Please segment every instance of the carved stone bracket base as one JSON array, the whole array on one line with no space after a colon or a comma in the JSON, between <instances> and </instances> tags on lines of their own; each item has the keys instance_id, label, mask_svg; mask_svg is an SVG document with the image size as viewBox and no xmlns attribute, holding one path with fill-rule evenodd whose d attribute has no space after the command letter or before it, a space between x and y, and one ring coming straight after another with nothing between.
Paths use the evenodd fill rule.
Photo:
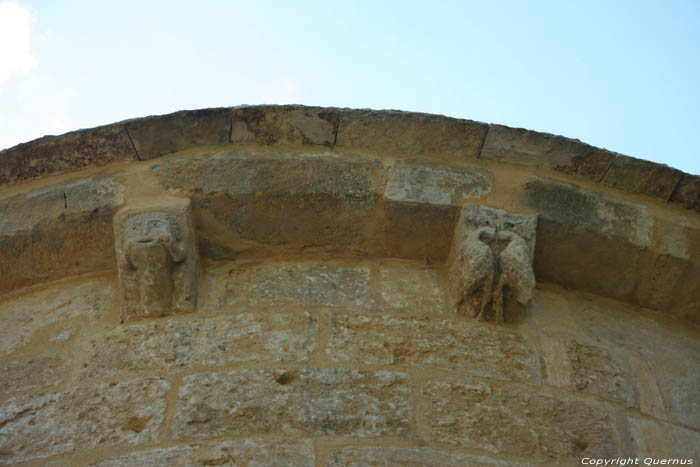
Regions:
<instances>
[{"instance_id":1,"label":"carved stone bracket base","mask_svg":"<svg viewBox=\"0 0 700 467\"><path fill-rule=\"evenodd\" d=\"M127 207L115 214L114 221L115 247L122 303L122 322L142 317L157 317L193 311L196 305L198 282L198 257L189 199L166 198L144 207Z\"/></svg>"},{"instance_id":2,"label":"carved stone bracket base","mask_svg":"<svg viewBox=\"0 0 700 467\"><path fill-rule=\"evenodd\" d=\"M481 320L504 322L507 318L504 312L504 302L512 298L522 305L526 305L532 297L535 281L533 262L537 220L535 216L512 214L502 210L479 206L464 206L456 231L454 244L448 261L451 299L458 313L469 315Z\"/></svg>"}]
</instances>

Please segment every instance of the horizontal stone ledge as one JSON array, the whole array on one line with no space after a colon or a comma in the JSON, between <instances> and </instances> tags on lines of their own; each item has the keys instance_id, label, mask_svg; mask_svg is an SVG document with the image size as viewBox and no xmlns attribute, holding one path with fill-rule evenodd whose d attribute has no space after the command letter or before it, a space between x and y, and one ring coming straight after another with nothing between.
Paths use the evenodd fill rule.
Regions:
<instances>
[{"instance_id":1,"label":"horizontal stone ledge","mask_svg":"<svg viewBox=\"0 0 700 467\"><path fill-rule=\"evenodd\" d=\"M656 197L665 201L669 199L684 173L668 166L626 156L619 155L612 163L602 182L607 185L630 192L644 194Z\"/></svg>"},{"instance_id":2,"label":"horizontal stone ledge","mask_svg":"<svg viewBox=\"0 0 700 467\"><path fill-rule=\"evenodd\" d=\"M106 165L114 162L138 160L123 124L116 123L109 125L74 131L58 136L47 136L0 151L0 186L16 183L61 173Z\"/></svg>"},{"instance_id":3,"label":"horizontal stone ledge","mask_svg":"<svg viewBox=\"0 0 700 467\"><path fill-rule=\"evenodd\" d=\"M340 158L329 154L315 154L295 156L283 155L273 153L265 155L251 155L235 151L224 151L213 154L206 154L192 158L187 157L170 159L154 162L150 170L160 181L164 188L187 191L203 195L234 194L258 194L281 193L288 195L300 194L323 195L327 194L359 199L372 196L379 192L380 183L379 179L383 166L379 161Z\"/></svg>"},{"instance_id":4,"label":"horizontal stone ledge","mask_svg":"<svg viewBox=\"0 0 700 467\"><path fill-rule=\"evenodd\" d=\"M480 155L481 159L524 165L547 168L567 174L579 176L596 181L600 181L615 157L615 153L591 146L578 140L555 135L501 125L491 124Z\"/></svg>"},{"instance_id":5,"label":"horizontal stone ledge","mask_svg":"<svg viewBox=\"0 0 700 467\"><path fill-rule=\"evenodd\" d=\"M378 111L367 109L339 109L340 123L336 145L340 147L379 155L388 154L412 157L438 155L448 155L459 160L475 159L478 155L488 128L487 124L470 120L451 118L439 115L388 110Z\"/></svg>"},{"instance_id":6,"label":"horizontal stone ledge","mask_svg":"<svg viewBox=\"0 0 700 467\"><path fill-rule=\"evenodd\" d=\"M457 206L466 199L477 198L492 191L493 174L488 170L416 161L403 161L388 167L378 161L321 154L292 156L272 155L248 155L232 150L190 158L176 158L155 162L150 169L165 189L176 190L192 198L202 255L231 260L239 253L263 246L283 246L294 249L314 247L327 248L350 254L389 256L443 262L446 256L458 213Z\"/></svg>"},{"instance_id":7,"label":"horizontal stone ledge","mask_svg":"<svg viewBox=\"0 0 700 467\"><path fill-rule=\"evenodd\" d=\"M670 224L667 220L651 214L646 206L614 198L610 195L554 180L532 177L519 198L520 204L539 213L535 254L535 272L538 280L544 280L651 308L684 319L700 322L700 311L697 306L700 301L700 285L697 281L700 259L697 255L697 247L700 243L700 232L696 229Z\"/></svg>"},{"instance_id":8,"label":"horizontal stone ledge","mask_svg":"<svg viewBox=\"0 0 700 467\"><path fill-rule=\"evenodd\" d=\"M94 178L61 184L10 197L0 202L0 293L39 283L46 282L64 277L114 267L112 218L117 209L123 202L124 188L118 181L109 177Z\"/></svg>"},{"instance_id":9,"label":"horizontal stone ledge","mask_svg":"<svg viewBox=\"0 0 700 467\"><path fill-rule=\"evenodd\" d=\"M468 167L447 165L420 161L400 161L388 168L388 180L384 193L384 198L390 201L439 205L456 205L465 199L471 199L478 198L489 193L492 189L493 183L493 174L487 170Z\"/></svg>"},{"instance_id":10,"label":"horizontal stone ledge","mask_svg":"<svg viewBox=\"0 0 700 467\"><path fill-rule=\"evenodd\" d=\"M384 157L463 160L480 159L546 168L568 175L581 177L607 184L628 191L657 197L700 213L700 191L696 177L662 165L636 159L592 146L577 140L546 133L430 114L385 110L310 107L298 105L243 106L192 110L129 120L105 126L37 139L0 152L0 186L123 160L147 160L198 146L237 144L312 146L323 146Z\"/></svg>"},{"instance_id":11,"label":"horizontal stone ledge","mask_svg":"<svg viewBox=\"0 0 700 467\"><path fill-rule=\"evenodd\" d=\"M492 194L496 175L487 169L406 159L390 163L358 157L339 156L330 152L303 155L249 154L233 151L223 151L212 154L154 160L145 168L166 193L191 199L196 238L203 258L233 260L242 255L258 257L311 251L357 257L401 258L443 264L449 252L461 206ZM694 281L700 268L697 252L700 245L700 230L654 215L647 206L560 181L533 177L522 188L517 202L539 214L534 266L536 278L645 306L691 320L699 320L700 285ZM125 200L128 179L113 175L60 184L0 200L0 253L9 260L0 265L0 293L81 273L114 268L113 216Z\"/></svg>"},{"instance_id":12,"label":"horizontal stone ledge","mask_svg":"<svg viewBox=\"0 0 700 467\"><path fill-rule=\"evenodd\" d=\"M219 145L228 143L230 138L232 113L230 108L211 108L198 110L181 111L170 114L136 119L125 122L126 129L130 137L139 160L148 160L196 146L203 145Z\"/></svg>"},{"instance_id":13,"label":"horizontal stone ledge","mask_svg":"<svg viewBox=\"0 0 700 467\"><path fill-rule=\"evenodd\" d=\"M317 155L294 157L272 155L266 156L250 156L234 152L225 152L193 158L181 158L159 161L152 166L151 171L165 189L178 191L191 199L201 255L222 259L232 259L242 252L269 247L296 249L315 247L349 251L365 250L372 236L371 227L381 194L380 181L383 165L373 161L358 161Z\"/></svg>"},{"instance_id":14,"label":"horizontal stone ledge","mask_svg":"<svg viewBox=\"0 0 700 467\"><path fill-rule=\"evenodd\" d=\"M292 105L279 106L273 105L265 106L243 106L234 108L231 138L231 143L255 143L264 145L281 144L319 145L333 147L336 143L340 119L338 109Z\"/></svg>"},{"instance_id":15,"label":"horizontal stone ledge","mask_svg":"<svg viewBox=\"0 0 700 467\"><path fill-rule=\"evenodd\" d=\"M616 199L606 194L581 188L576 185L551 180L532 177L527 183L520 199L521 204L538 212L546 219L553 219L564 225L597 233L606 237L623 239L640 248L650 247L654 218L649 214L646 206L632 203Z\"/></svg>"},{"instance_id":16,"label":"horizontal stone ledge","mask_svg":"<svg viewBox=\"0 0 700 467\"><path fill-rule=\"evenodd\" d=\"M266 249L302 250L316 248L352 255L408 258L440 263L445 261L460 204L464 199L477 198L492 191L493 175L487 170L415 161L400 162L388 168L378 161L321 154L296 156L264 155L251 156L234 151L199 156L158 160L151 163L150 171L166 191L191 199L197 240L203 257L232 260L244 251L264 255ZM0 293L81 273L114 268L114 215L124 203L129 179L115 175L74 181L39 189L0 201L0 252L12 260L0 264Z\"/></svg>"},{"instance_id":17,"label":"horizontal stone ledge","mask_svg":"<svg viewBox=\"0 0 700 467\"><path fill-rule=\"evenodd\" d=\"M683 174L670 199L670 203L695 211L700 212L700 176L697 175Z\"/></svg>"}]
</instances>

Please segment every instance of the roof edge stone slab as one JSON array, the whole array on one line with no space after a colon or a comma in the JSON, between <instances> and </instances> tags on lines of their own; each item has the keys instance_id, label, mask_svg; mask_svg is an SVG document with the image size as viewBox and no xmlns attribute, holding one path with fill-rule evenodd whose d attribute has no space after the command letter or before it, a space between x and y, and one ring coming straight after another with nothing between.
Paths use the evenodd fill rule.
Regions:
<instances>
[{"instance_id":1,"label":"roof edge stone slab","mask_svg":"<svg viewBox=\"0 0 700 467\"><path fill-rule=\"evenodd\" d=\"M0 151L0 187L48 176L104 165L119 161L148 160L200 145L239 144L323 146L365 153L440 160L442 156L465 159L477 158L512 164L546 168L556 172L605 184L628 192L652 196L700 213L700 176L684 173L665 165L633 158L589 145L578 140L541 132L431 114L386 110L311 107L296 105L259 105L192 110L134 119L94 128L79 130L56 136L47 136Z\"/></svg>"}]
</instances>

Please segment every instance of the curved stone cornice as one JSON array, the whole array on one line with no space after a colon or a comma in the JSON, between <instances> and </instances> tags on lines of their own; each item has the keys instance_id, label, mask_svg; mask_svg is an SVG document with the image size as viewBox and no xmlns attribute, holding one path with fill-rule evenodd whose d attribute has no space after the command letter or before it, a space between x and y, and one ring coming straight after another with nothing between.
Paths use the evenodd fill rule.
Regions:
<instances>
[{"instance_id":1,"label":"curved stone cornice","mask_svg":"<svg viewBox=\"0 0 700 467\"><path fill-rule=\"evenodd\" d=\"M688 174L664 165L634 158L591 146L575 139L500 125L419 113L311 107L290 105L286 106L246 106L185 111L130 120L99 127L75 131L58 136L47 136L0 151L0 187L42 177L123 161L148 160L195 146L252 143L266 146L279 144L306 146L320 145L355 152L441 160L445 157L465 160L478 159L550 169L555 172L589 180L626 191L651 196L700 213L700 176Z\"/></svg>"},{"instance_id":2,"label":"curved stone cornice","mask_svg":"<svg viewBox=\"0 0 700 467\"><path fill-rule=\"evenodd\" d=\"M76 274L120 268L120 277L148 277L153 284L193 288L180 299L182 309L193 308L198 261L253 259L274 256L308 255L401 258L445 265L445 269L462 273L452 297L464 313L502 320L502 287L518 290L520 304L527 305L535 278L627 302L700 323L700 184L698 178L664 166L630 158L562 137L441 116L399 112L287 106L248 106L182 112L128 121L29 142L0 152L0 294ZM475 252L494 269L477 283L469 280L478 268ZM152 302L152 314L165 308L156 302L161 285L138 291ZM482 285L487 283L500 296L481 295ZM131 224L126 213L135 213L145 229ZM185 251L183 244L196 245L198 252ZM530 226L525 231L513 227L518 223ZM159 274L148 272L153 262Z\"/></svg>"}]
</instances>

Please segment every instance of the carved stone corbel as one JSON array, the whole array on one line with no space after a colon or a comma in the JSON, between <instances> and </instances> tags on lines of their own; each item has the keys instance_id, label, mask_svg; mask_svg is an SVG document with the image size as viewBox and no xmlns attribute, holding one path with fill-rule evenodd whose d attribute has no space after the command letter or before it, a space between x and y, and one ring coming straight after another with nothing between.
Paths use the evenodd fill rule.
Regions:
<instances>
[{"instance_id":1,"label":"carved stone corbel","mask_svg":"<svg viewBox=\"0 0 700 467\"><path fill-rule=\"evenodd\" d=\"M141 317L156 317L193 311L196 305L198 281L198 255L195 239L189 199L168 199L159 200L159 204L121 210L114 219L115 246L122 303L121 321L126 321Z\"/></svg>"},{"instance_id":2,"label":"carved stone corbel","mask_svg":"<svg viewBox=\"0 0 700 467\"><path fill-rule=\"evenodd\" d=\"M502 210L479 206L465 206L461 214L449 260L449 275L451 300L458 313L469 315L481 320L504 322L506 318L504 311L504 301L512 299L525 306L532 297L535 284L533 265L537 218L533 216L512 214Z\"/></svg>"}]
</instances>

